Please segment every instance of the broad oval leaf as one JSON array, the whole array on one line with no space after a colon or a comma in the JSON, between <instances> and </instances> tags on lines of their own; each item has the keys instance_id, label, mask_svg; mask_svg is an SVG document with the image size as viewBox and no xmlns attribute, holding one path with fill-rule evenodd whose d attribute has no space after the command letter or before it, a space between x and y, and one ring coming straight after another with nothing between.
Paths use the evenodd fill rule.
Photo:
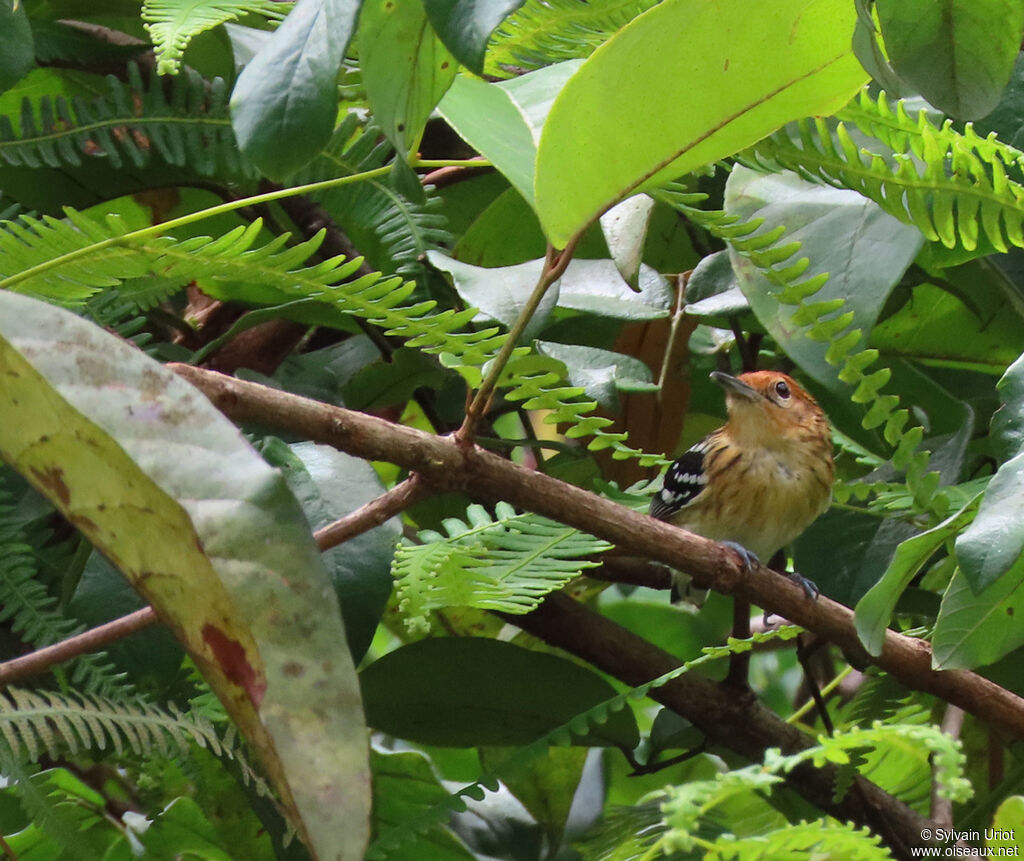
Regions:
<instances>
[{"instance_id":1,"label":"broad oval leaf","mask_svg":"<svg viewBox=\"0 0 1024 861\"><path fill-rule=\"evenodd\" d=\"M270 177L283 178L312 159L330 140L337 114L337 72L355 27L361 0L300 0L236 81L231 101L232 124L242 152Z\"/></svg>"},{"instance_id":2,"label":"broad oval leaf","mask_svg":"<svg viewBox=\"0 0 1024 861\"><path fill-rule=\"evenodd\" d=\"M852 326L869 333L891 292L925 240L915 226L902 224L856 192L815 185L788 173L763 175L737 165L726 184L725 210L745 221L764 218L760 233L783 226L787 229L776 245L800 242L800 248L776 266L781 269L807 257L810 264L798 280L828 274L828 281L809 300L815 303L842 299L843 305L829 317L853 312ZM770 281L748 258L740 255L731 246L730 256L741 288L757 318L805 373L844 396L848 391L838 377L838 369L825 360L829 342L809 339L798 319L802 307L779 301L780 287ZM843 244L835 241L836 235L845 237Z\"/></svg>"},{"instance_id":3,"label":"broad oval leaf","mask_svg":"<svg viewBox=\"0 0 1024 861\"><path fill-rule=\"evenodd\" d=\"M896 72L934 106L960 119L978 119L996 108L1003 89L1009 80L1020 48L1021 30L1024 25L1024 5L1017 0L876 0L878 18L889 59Z\"/></svg>"},{"instance_id":4,"label":"broad oval leaf","mask_svg":"<svg viewBox=\"0 0 1024 861\"><path fill-rule=\"evenodd\" d=\"M358 41L361 59L360 69L374 118L403 158L416 148L430 113L454 79L458 64L435 34L420 3L389 0L365 0L360 15Z\"/></svg>"},{"instance_id":5,"label":"broad oval leaf","mask_svg":"<svg viewBox=\"0 0 1024 861\"><path fill-rule=\"evenodd\" d=\"M837 111L868 80L850 45L857 13L849 0L782 0L768 4L752 0L667 0L637 18L597 50L565 86L552 107L538 147L536 174L536 206L548 240L558 248L617 201L739 151L795 118Z\"/></svg>"},{"instance_id":6,"label":"broad oval leaf","mask_svg":"<svg viewBox=\"0 0 1024 861\"><path fill-rule=\"evenodd\" d=\"M438 36L448 49L459 61L477 74L482 74L487 43L491 34L506 17L523 5L524 0L423 0L423 5L432 25Z\"/></svg>"},{"instance_id":7,"label":"broad oval leaf","mask_svg":"<svg viewBox=\"0 0 1024 861\"><path fill-rule=\"evenodd\" d=\"M857 604L855 610L855 622L858 634L869 653L876 656L881 654L887 626L901 594L932 555L945 541L958 533L976 514L981 498L979 493L961 509L936 526L902 542L897 549L885 573Z\"/></svg>"},{"instance_id":8,"label":"broad oval leaf","mask_svg":"<svg viewBox=\"0 0 1024 861\"><path fill-rule=\"evenodd\" d=\"M0 453L114 562L184 644L262 760L294 822L316 858L359 857L367 839L368 795L367 745L356 679L336 599L304 516L281 476L251 449L236 428L188 384L129 345L73 314L24 296L0 292Z\"/></svg>"},{"instance_id":9,"label":"broad oval leaf","mask_svg":"<svg viewBox=\"0 0 1024 861\"><path fill-rule=\"evenodd\" d=\"M543 125L553 102L568 80L581 67L581 60L573 60L553 65L500 83L489 83L466 76L458 76L439 106L439 111L460 136L493 164L533 207L534 205L534 170L537 147Z\"/></svg>"},{"instance_id":10,"label":"broad oval leaf","mask_svg":"<svg viewBox=\"0 0 1024 861\"><path fill-rule=\"evenodd\" d=\"M1019 560L1009 570L978 593L961 570L956 572L945 592L933 632L933 666L938 669L970 669L991 664L1024 644L1024 593L1021 588L1024 583L1024 560Z\"/></svg>"},{"instance_id":11,"label":"broad oval leaf","mask_svg":"<svg viewBox=\"0 0 1024 861\"><path fill-rule=\"evenodd\" d=\"M360 675L368 723L374 728L408 740L435 745L464 747L527 744L567 723L592 708L616 696L616 691L593 671L555 655L527 650L503 641L480 638L439 638L423 640L397 649L365 668ZM627 707L611 713L606 722L591 726L584 740L589 744L634 747L640 738L633 712Z\"/></svg>"}]
</instances>

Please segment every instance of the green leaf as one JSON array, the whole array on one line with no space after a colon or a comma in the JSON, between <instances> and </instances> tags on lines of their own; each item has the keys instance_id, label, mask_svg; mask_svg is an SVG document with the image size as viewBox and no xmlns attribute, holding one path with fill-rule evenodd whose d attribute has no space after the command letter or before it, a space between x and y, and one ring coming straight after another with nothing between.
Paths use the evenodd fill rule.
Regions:
<instances>
[{"instance_id":1,"label":"green leaf","mask_svg":"<svg viewBox=\"0 0 1024 861\"><path fill-rule=\"evenodd\" d=\"M402 347L392 353L389 361L379 361L368 365L356 372L343 388L344 403L350 408L365 411L372 411L387 407L405 405L419 389L440 389L445 380L445 373L436 360L420 351Z\"/></svg>"},{"instance_id":2,"label":"green leaf","mask_svg":"<svg viewBox=\"0 0 1024 861\"><path fill-rule=\"evenodd\" d=\"M489 83L466 76L457 77L439 107L439 111L460 136L498 169L520 193L530 206L534 208L534 165L542 127L553 102L568 80L581 67L581 61L575 60L561 63L499 83Z\"/></svg>"},{"instance_id":3,"label":"green leaf","mask_svg":"<svg viewBox=\"0 0 1024 861\"><path fill-rule=\"evenodd\" d=\"M429 758L417 751L392 752L375 748L371 749L371 763L373 775L373 824L375 834L383 835L421 816L450 797L433 770ZM386 857L390 861L422 861L425 857L433 861L471 861L476 858L448 828L438 825L423 833L418 833L415 841L404 842L389 848Z\"/></svg>"},{"instance_id":4,"label":"green leaf","mask_svg":"<svg viewBox=\"0 0 1024 861\"><path fill-rule=\"evenodd\" d=\"M1002 405L992 417L990 428L992 438L997 442L998 452L1002 459L1009 459L1024 451L1024 354L1021 354L1010 366L998 382L997 387Z\"/></svg>"},{"instance_id":5,"label":"green leaf","mask_svg":"<svg viewBox=\"0 0 1024 861\"><path fill-rule=\"evenodd\" d=\"M280 468L314 530L322 528L357 509L384 493L386 489L370 464L325 445L303 442L290 445L271 437L262 446L262 455L273 465ZM368 649L393 586L390 570L396 544L401 534L401 519L394 518L325 552L322 556L340 603L349 647L355 661L360 661Z\"/></svg>"},{"instance_id":6,"label":"green leaf","mask_svg":"<svg viewBox=\"0 0 1024 861\"><path fill-rule=\"evenodd\" d=\"M188 384L119 339L61 309L16 293L0 292L0 410L8 419L0 424L0 453L102 552L116 564L183 643L261 759L294 823L314 851L324 857L360 854L366 841L368 814L366 744L356 680L338 608L306 520L282 478L246 444L237 429ZM254 533L274 540L249 541Z\"/></svg>"},{"instance_id":7,"label":"green leaf","mask_svg":"<svg viewBox=\"0 0 1024 861\"><path fill-rule=\"evenodd\" d=\"M887 53L897 73L937 108L960 119L976 119L984 116L997 106L1001 94L1010 77L1019 51L1024 20L1024 6L1016 0L876 0L877 13Z\"/></svg>"},{"instance_id":8,"label":"green leaf","mask_svg":"<svg viewBox=\"0 0 1024 861\"><path fill-rule=\"evenodd\" d=\"M941 607L933 632L933 666L937 669L970 669L991 664L1024 644L1024 560L1018 560L1012 567L978 593L964 572L958 570L954 575L943 597Z\"/></svg>"},{"instance_id":9,"label":"green leaf","mask_svg":"<svg viewBox=\"0 0 1024 861\"><path fill-rule=\"evenodd\" d=\"M615 696L615 689L594 672L555 655L530 651L503 641L478 638L442 638L423 640L401 648L376 661L360 673L368 723L376 729L414 742L456 747L525 745L566 723L583 712ZM612 713L606 723L575 734L587 744L635 747L639 733L631 710L625 709Z\"/></svg>"},{"instance_id":10,"label":"green leaf","mask_svg":"<svg viewBox=\"0 0 1024 861\"><path fill-rule=\"evenodd\" d=\"M156 858L194 857L207 861L232 861L232 856L225 851L218 838L216 831L199 805L190 797L176 799L153 818L153 822L139 838L147 853Z\"/></svg>"},{"instance_id":11,"label":"green leaf","mask_svg":"<svg viewBox=\"0 0 1024 861\"><path fill-rule=\"evenodd\" d=\"M855 622L859 637L869 653L876 656L881 654L886 629L900 595L933 554L942 544L955 535L974 518L983 494L977 494L970 502L938 525L902 542L897 549L885 573L857 604L855 610Z\"/></svg>"},{"instance_id":12,"label":"green leaf","mask_svg":"<svg viewBox=\"0 0 1024 861\"><path fill-rule=\"evenodd\" d=\"M799 249L776 265L785 268L806 257L810 261L801 278L809 279L827 272L828 280L811 298L814 303L842 300L841 308L826 313L829 320L853 311L853 318L848 327L870 332L891 291L924 243L918 229L901 223L855 192L814 185L787 173L766 176L737 165L726 184L725 210L745 222L764 218L759 234L785 225L781 243L801 242ZM836 392L846 394L846 386L838 379L838 369L825 360L830 342L808 338L804 327L795 319L800 306L781 302L779 287L762 274L753 261L730 248L730 256L742 290L759 321L805 373ZM842 243L835 242L837 236L845 237Z\"/></svg>"},{"instance_id":13,"label":"green leaf","mask_svg":"<svg viewBox=\"0 0 1024 861\"><path fill-rule=\"evenodd\" d=\"M653 383L650 369L640 359L600 348L563 344L546 341L538 341L536 346L539 353L556 358L567 366L569 384L583 388L588 399L596 400L605 407L616 408L618 404L618 392L653 392L658 390L657 384Z\"/></svg>"},{"instance_id":14,"label":"green leaf","mask_svg":"<svg viewBox=\"0 0 1024 861\"><path fill-rule=\"evenodd\" d=\"M632 287L637 288L640 267L648 230L655 203L653 199L645 195L636 195L621 202L600 217L600 225L617 268L625 281Z\"/></svg>"},{"instance_id":15,"label":"green leaf","mask_svg":"<svg viewBox=\"0 0 1024 861\"><path fill-rule=\"evenodd\" d=\"M868 340L869 346L878 349L889 363L901 357L950 367L971 368L990 374L1000 374L1024 350L1024 327L1020 316L999 290L990 288L979 271L957 278L967 289L963 296L954 295L948 289L928 283L916 285L911 289L909 301L874 327ZM946 277L946 285L957 275L950 272Z\"/></svg>"},{"instance_id":16,"label":"green leaf","mask_svg":"<svg viewBox=\"0 0 1024 861\"><path fill-rule=\"evenodd\" d=\"M420 531L420 544L403 543L396 551L392 573L397 581L399 605L410 628L425 627L425 614L430 610L448 607L473 607L515 614L525 613L536 607L546 594L563 586L583 570L599 564L591 558L611 548L608 543L551 520L529 513L519 514L505 502L496 504L494 519L481 505L470 505L466 511L466 522L451 516L441 522L448 536L429 530Z\"/></svg>"},{"instance_id":17,"label":"green leaf","mask_svg":"<svg viewBox=\"0 0 1024 861\"><path fill-rule=\"evenodd\" d=\"M488 39L497 26L509 15L523 5L524 0L423 0L423 4L434 30L448 49L457 60L478 75L482 75Z\"/></svg>"},{"instance_id":18,"label":"green leaf","mask_svg":"<svg viewBox=\"0 0 1024 861\"><path fill-rule=\"evenodd\" d=\"M0 92L7 90L20 80L35 64L33 37L32 30L25 9L25 4L19 0L3 0L0 4Z\"/></svg>"},{"instance_id":19,"label":"green leaf","mask_svg":"<svg viewBox=\"0 0 1024 861\"><path fill-rule=\"evenodd\" d=\"M513 770L501 768L515 752L504 748L485 748L480 751L481 763L486 770L501 774L502 782L523 805L543 830L551 846L559 846L582 777L588 754L588 750L578 747L549 747L543 756L535 757Z\"/></svg>"},{"instance_id":20,"label":"green leaf","mask_svg":"<svg viewBox=\"0 0 1024 861\"><path fill-rule=\"evenodd\" d=\"M234 21L250 13L263 16L273 20L279 20L284 17L281 4L271 0L177 0L145 0L141 15L143 21L153 43L158 75L176 74L180 68L181 58L193 37L228 21Z\"/></svg>"},{"instance_id":21,"label":"green leaf","mask_svg":"<svg viewBox=\"0 0 1024 861\"><path fill-rule=\"evenodd\" d=\"M265 174L273 178L283 178L311 160L330 140L337 113L336 75L355 27L360 5L359 0L299 0L284 21L242 73L236 83L231 100L232 121L239 147Z\"/></svg>"},{"instance_id":22,"label":"green leaf","mask_svg":"<svg viewBox=\"0 0 1024 861\"><path fill-rule=\"evenodd\" d=\"M536 174L536 208L549 241L558 248L615 203L640 190L653 187L745 148L791 120L812 114L831 114L848 101L868 78L850 49L856 14L848 0L782 0L767 6L754 0L729 0L711 5L701 0L667 0L638 17L598 49L565 86L552 107L538 147Z\"/></svg>"},{"instance_id":23,"label":"green leaf","mask_svg":"<svg viewBox=\"0 0 1024 861\"><path fill-rule=\"evenodd\" d=\"M1024 507L1024 452L999 467L989 484L979 511L973 522L956 541L956 554L964 576L976 593L980 593L1000 578L1019 560L1024 549L1024 519L1020 516Z\"/></svg>"},{"instance_id":24,"label":"green leaf","mask_svg":"<svg viewBox=\"0 0 1024 861\"><path fill-rule=\"evenodd\" d=\"M365 0L360 14L358 37L362 76L374 118L403 159L417 148L426 122L437 103L455 78L457 63L431 28L421 3L404 0Z\"/></svg>"},{"instance_id":25,"label":"green leaf","mask_svg":"<svg viewBox=\"0 0 1024 861\"><path fill-rule=\"evenodd\" d=\"M543 269L543 260L536 260L513 266L488 269L462 263L438 251L429 251L427 257L434 267L450 274L456 290L468 305L478 308L486 318L496 321L510 329L527 306ZM530 341L539 331L558 302L559 290L557 284L548 290L533 315L521 338L525 342Z\"/></svg>"}]
</instances>

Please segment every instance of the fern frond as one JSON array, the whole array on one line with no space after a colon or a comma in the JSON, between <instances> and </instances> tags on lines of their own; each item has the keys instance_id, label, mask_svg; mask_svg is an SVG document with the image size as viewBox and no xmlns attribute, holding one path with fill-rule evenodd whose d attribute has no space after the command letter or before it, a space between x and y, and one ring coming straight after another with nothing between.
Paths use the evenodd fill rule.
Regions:
<instances>
[{"instance_id":1,"label":"fern frond","mask_svg":"<svg viewBox=\"0 0 1024 861\"><path fill-rule=\"evenodd\" d=\"M603 42L641 13L656 4L659 0L606 0L600 4L581 0L528 0L522 7L502 22L490 38L485 65L485 73L500 77L510 77L510 70L520 73L564 60L586 57Z\"/></svg>"},{"instance_id":2,"label":"fern frond","mask_svg":"<svg viewBox=\"0 0 1024 861\"><path fill-rule=\"evenodd\" d=\"M226 22L235 20L250 13L275 21L281 21L290 9L292 5L271 0L145 0L141 14L144 25L152 40L157 63L157 75L173 75L178 73L182 55L193 37Z\"/></svg>"},{"instance_id":3,"label":"fern frond","mask_svg":"<svg viewBox=\"0 0 1024 861\"><path fill-rule=\"evenodd\" d=\"M472 607L521 615L535 608L548 593L560 588L587 568L599 565L597 561L586 558L610 549L613 545L533 513L517 514L513 506L500 502L496 507L494 520L480 505L470 505L466 511L467 523L451 517L443 522L447 537L429 529L419 533L422 544L403 543L396 551L392 567L400 606L410 627L425 626L428 611L445 607Z\"/></svg>"},{"instance_id":4,"label":"fern frond","mask_svg":"<svg viewBox=\"0 0 1024 861\"><path fill-rule=\"evenodd\" d=\"M837 114L837 124L823 118L802 120L760 142L739 156L741 160L758 169L790 169L811 181L857 191L901 221L917 226L928 240L968 253L983 254L1024 246L1024 186L1021 182L1024 153L997 140L993 134L981 139L969 124L961 134L948 119L937 127L923 109L912 120L903 102L891 103L883 92L874 100L865 90L860 97ZM869 139L854 140L856 130ZM883 144L872 148L872 140Z\"/></svg>"},{"instance_id":5,"label":"fern frond","mask_svg":"<svg viewBox=\"0 0 1024 861\"><path fill-rule=\"evenodd\" d=\"M660 455L646 453L627 444L627 433L606 431L614 422L609 418L592 414L598 407L598 402L584 398L585 388L564 384L564 365L551 357L530 353L515 356L510 359L499 380L498 387L506 390L503 395L510 401L523 401L524 409L548 411L544 423L566 425L562 432L569 440L592 436L587 446L588 450L597 451L611 448L613 459L638 458L642 466L664 465L665 461Z\"/></svg>"},{"instance_id":6,"label":"fern frond","mask_svg":"<svg viewBox=\"0 0 1024 861\"><path fill-rule=\"evenodd\" d=\"M730 859L769 858L773 859L822 857L841 858L845 861L887 861L893 857L889 850L881 845L881 838L871 833L867 828L857 829L853 825L823 819L810 822L803 822L772 831L764 835L741 837L730 835L719 837L704 857L710 859Z\"/></svg>"},{"instance_id":7,"label":"fern frond","mask_svg":"<svg viewBox=\"0 0 1024 861\"><path fill-rule=\"evenodd\" d=\"M0 162L15 167L78 167L91 159L104 158L114 170L128 165L143 167L156 155L172 166L191 166L200 176L218 173L241 176L255 176L255 170L241 157L232 131L228 107L229 93L223 79L207 82L193 72L173 78L166 95L163 81L154 74L146 86L136 65L130 63L128 84L108 76L108 95L92 99L43 96L36 103L24 98L19 118L0 115Z\"/></svg>"},{"instance_id":8,"label":"fern frond","mask_svg":"<svg viewBox=\"0 0 1024 861\"><path fill-rule=\"evenodd\" d=\"M311 197L323 206L373 266L386 272L411 273L418 269L420 259L429 250L450 244L452 237L446 227L446 218L438 211L442 202L430 187L425 189L426 197L422 203L411 201L403 196L386 180L374 179L314 193ZM323 152L292 180L297 184L362 173L381 167L394 157L394 149L376 128L362 126L355 112L346 115Z\"/></svg>"},{"instance_id":9,"label":"fern frond","mask_svg":"<svg viewBox=\"0 0 1024 861\"><path fill-rule=\"evenodd\" d=\"M37 578L35 559L32 548L21 530L14 522L14 509L8 492L0 485L0 622L7 623L11 631L36 648L47 646L83 631L84 627L56 610L57 601ZM102 653L81 655L68 665L69 680L91 693L109 696L125 689L124 675L116 671Z\"/></svg>"},{"instance_id":10,"label":"fern frond","mask_svg":"<svg viewBox=\"0 0 1024 861\"><path fill-rule=\"evenodd\" d=\"M416 286L397 277L384 278L377 272L353 278L362 261L336 257L308 267L301 265L319 248L324 233L297 245L285 248L288 236L279 236L262 246L255 246L263 224L257 221L216 238L194 237L182 240L129 233L121 220L110 216L103 225L69 209L68 220L23 217L0 228L0 280L0 289L7 287L73 306L104 288L120 286L126 279L152 276L182 284L201 279L218 297L268 306L307 297L343 313L355 315L428 352L450 354L466 365L480 366L493 357L505 339L494 327L476 332L459 332L475 314L475 310L432 312L434 301L404 304Z\"/></svg>"}]
</instances>

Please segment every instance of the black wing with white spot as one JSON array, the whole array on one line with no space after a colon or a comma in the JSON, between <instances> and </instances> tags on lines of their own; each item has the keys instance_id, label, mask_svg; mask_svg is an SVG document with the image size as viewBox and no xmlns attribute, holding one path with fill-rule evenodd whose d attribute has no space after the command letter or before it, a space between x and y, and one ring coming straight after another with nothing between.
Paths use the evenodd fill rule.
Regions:
<instances>
[{"instance_id":1,"label":"black wing with white spot","mask_svg":"<svg viewBox=\"0 0 1024 861\"><path fill-rule=\"evenodd\" d=\"M704 471L704 458L709 444L704 440L691 448L674 461L665 474L663 488L655 494L651 501L649 512L650 516L663 520L668 520L677 512L694 500L707 485L707 477Z\"/></svg>"}]
</instances>

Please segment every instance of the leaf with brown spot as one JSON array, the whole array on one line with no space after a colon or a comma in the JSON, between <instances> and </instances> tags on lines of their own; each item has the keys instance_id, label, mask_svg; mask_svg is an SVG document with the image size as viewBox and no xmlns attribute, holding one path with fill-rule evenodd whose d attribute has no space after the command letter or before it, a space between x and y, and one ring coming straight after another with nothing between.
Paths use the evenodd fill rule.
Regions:
<instances>
[{"instance_id":1,"label":"leaf with brown spot","mask_svg":"<svg viewBox=\"0 0 1024 861\"><path fill-rule=\"evenodd\" d=\"M185 646L263 762L289 816L316 859L361 858L368 834L369 788L367 739L358 684L346 642L336 597L302 511L281 476L251 449L237 429L188 384L121 340L70 313L23 295L0 293L0 456L27 478L118 567Z\"/></svg>"}]
</instances>

